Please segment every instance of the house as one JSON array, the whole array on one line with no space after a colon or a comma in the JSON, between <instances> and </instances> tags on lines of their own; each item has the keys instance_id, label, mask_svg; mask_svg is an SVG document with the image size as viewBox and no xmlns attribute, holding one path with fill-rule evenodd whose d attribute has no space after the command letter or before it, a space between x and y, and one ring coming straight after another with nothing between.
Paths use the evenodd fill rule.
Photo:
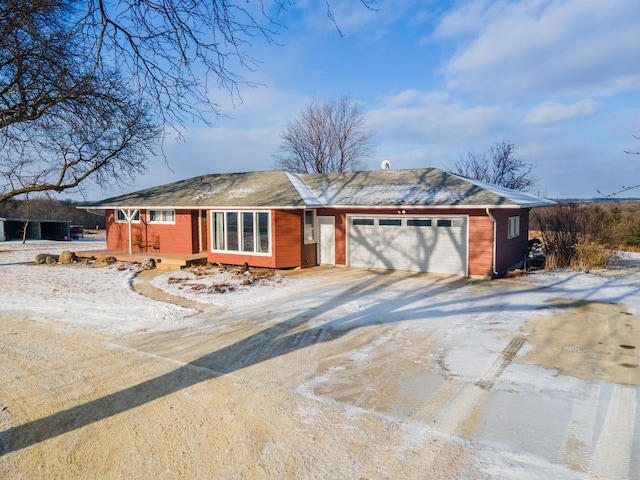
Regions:
<instances>
[{"instance_id":1,"label":"house","mask_svg":"<svg viewBox=\"0 0 640 480\"><path fill-rule=\"evenodd\" d=\"M6 219L1 217L0 218L0 241L4 241L6 240L5 231L5 223Z\"/></svg>"},{"instance_id":2,"label":"house","mask_svg":"<svg viewBox=\"0 0 640 480\"><path fill-rule=\"evenodd\" d=\"M458 176L433 168L419 169L367 171L321 174L294 174L282 171L269 171L204 175L88 204L82 208L105 209L108 250L148 251L163 254L181 254L206 253L208 261L226 264L238 264L274 268L288 268L327 264L469 276L495 276L522 263L527 251L529 216L531 207L553 205L552 201Z\"/></svg>"}]
</instances>

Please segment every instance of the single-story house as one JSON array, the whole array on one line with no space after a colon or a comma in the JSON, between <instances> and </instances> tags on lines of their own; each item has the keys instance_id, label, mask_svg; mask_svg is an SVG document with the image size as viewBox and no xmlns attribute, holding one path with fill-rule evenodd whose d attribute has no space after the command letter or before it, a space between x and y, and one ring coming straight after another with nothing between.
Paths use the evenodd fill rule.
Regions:
<instances>
[{"instance_id":1,"label":"single-story house","mask_svg":"<svg viewBox=\"0 0 640 480\"><path fill-rule=\"evenodd\" d=\"M88 209L105 209L108 250L146 251L169 254L205 253L210 262L277 268L302 267L323 264L424 272L465 276L496 276L522 263L527 252L529 215L531 207L550 205L554 202L524 193L468 179L433 168L419 169L366 171L320 174L295 174L282 171L212 174L179 181L84 205Z\"/></svg>"}]
</instances>

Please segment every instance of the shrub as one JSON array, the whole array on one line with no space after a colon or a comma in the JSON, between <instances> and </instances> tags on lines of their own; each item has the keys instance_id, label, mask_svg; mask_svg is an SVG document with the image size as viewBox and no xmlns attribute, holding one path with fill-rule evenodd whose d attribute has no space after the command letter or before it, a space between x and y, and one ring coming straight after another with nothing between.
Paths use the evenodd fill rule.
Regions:
<instances>
[{"instance_id":1,"label":"shrub","mask_svg":"<svg viewBox=\"0 0 640 480\"><path fill-rule=\"evenodd\" d=\"M551 269L568 267L581 270L604 267L614 259L616 250L625 247L633 238L634 228L640 229L640 221L618 211L606 209L597 204L580 203L566 203L534 210L531 219L533 228L539 230L546 258L546 268Z\"/></svg>"}]
</instances>

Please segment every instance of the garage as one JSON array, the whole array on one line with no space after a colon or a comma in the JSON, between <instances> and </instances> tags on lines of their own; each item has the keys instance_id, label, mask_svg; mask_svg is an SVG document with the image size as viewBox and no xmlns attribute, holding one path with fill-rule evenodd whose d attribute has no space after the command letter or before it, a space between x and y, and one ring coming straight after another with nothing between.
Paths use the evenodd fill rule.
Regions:
<instances>
[{"instance_id":1,"label":"garage","mask_svg":"<svg viewBox=\"0 0 640 480\"><path fill-rule=\"evenodd\" d=\"M424 272L467 276L467 217L461 216L438 217L434 216L348 216L348 266Z\"/></svg>"}]
</instances>

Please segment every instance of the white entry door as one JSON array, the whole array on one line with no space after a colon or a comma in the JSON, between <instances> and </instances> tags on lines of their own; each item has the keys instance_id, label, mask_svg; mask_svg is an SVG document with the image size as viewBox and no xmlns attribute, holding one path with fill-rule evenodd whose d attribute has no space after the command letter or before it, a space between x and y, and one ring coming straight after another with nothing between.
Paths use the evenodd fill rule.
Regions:
<instances>
[{"instance_id":1,"label":"white entry door","mask_svg":"<svg viewBox=\"0 0 640 480\"><path fill-rule=\"evenodd\" d=\"M331 265L335 265L335 217L331 217L319 216L318 218L320 235L319 248L319 264Z\"/></svg>"}]
</instances>

